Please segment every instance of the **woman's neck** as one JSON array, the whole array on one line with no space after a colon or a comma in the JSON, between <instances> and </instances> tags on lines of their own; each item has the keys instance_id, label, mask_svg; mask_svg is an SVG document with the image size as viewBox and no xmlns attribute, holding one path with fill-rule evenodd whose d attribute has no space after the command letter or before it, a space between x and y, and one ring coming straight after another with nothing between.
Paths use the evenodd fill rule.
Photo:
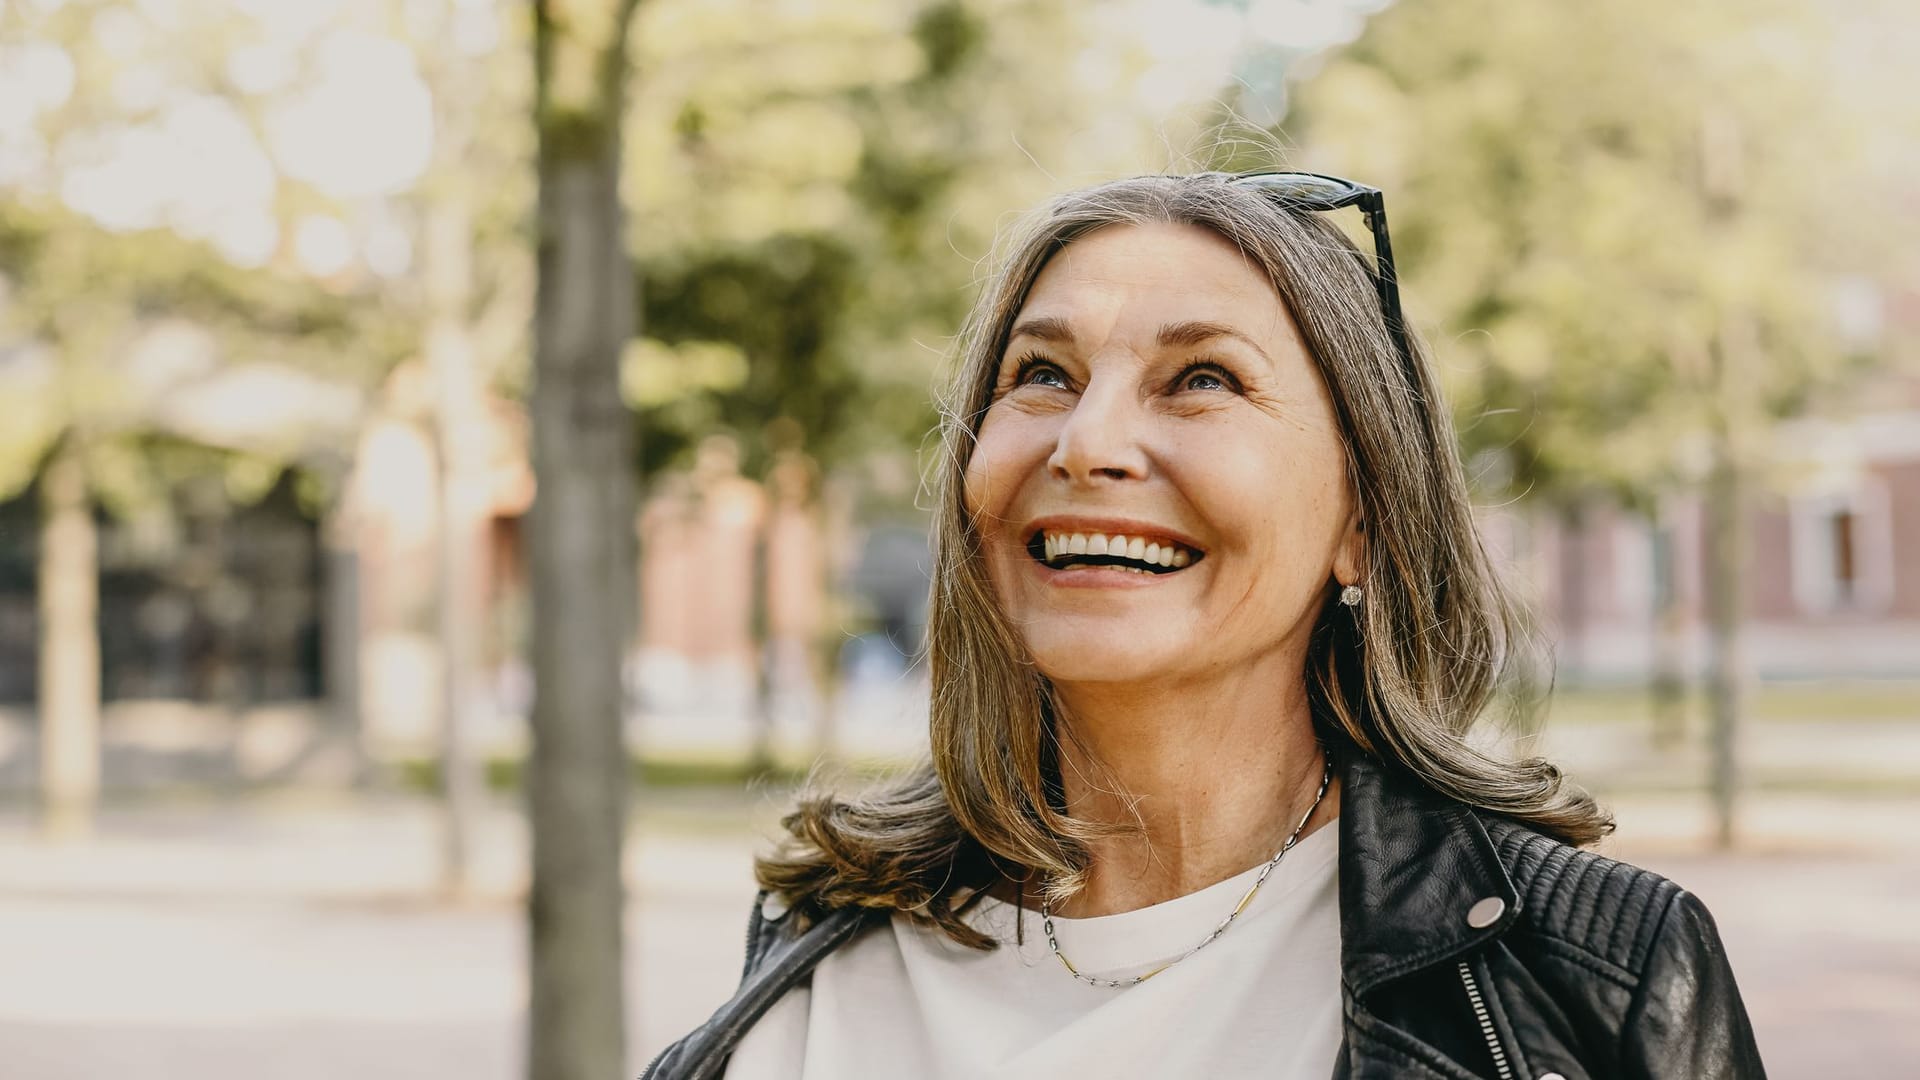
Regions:
<instances>
[{"instance_id":1,"label":"woman's neck","mask_svg":"<svg viewBox=\"0 0 1920 1080\"><path fill-rule=\"evenodd\" d=\"M1124 826L1116 835L1093 841L1088 886L1059 910L1063 916L1085 917L1133 910L1188 894L1269 860L1301 821L1320 786L1324 765L1302 682L1255 671L1207 679L1204 685L1056 684L1054 690L1061 729L1061 773L1069 813L1084 820ZM1306 835L1337 815L1337 780L1300 833Z\"/></svg>"}]
</instances>

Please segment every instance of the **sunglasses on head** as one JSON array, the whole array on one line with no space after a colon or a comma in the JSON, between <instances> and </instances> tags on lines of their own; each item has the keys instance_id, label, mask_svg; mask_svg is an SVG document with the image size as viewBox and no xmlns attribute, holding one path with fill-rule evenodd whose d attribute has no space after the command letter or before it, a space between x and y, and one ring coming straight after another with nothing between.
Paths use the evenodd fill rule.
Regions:
<instances>
[{"instance_id":1,"label":"sunglasses on head","mask_svg":"<svg viewBox=\"0 0 1920 1080\"><path fill-rule=\"evenodd\" d=\"M1256 172L1229 176L1229 183L1255 188L1287 209L1328 211L1357 206L1362 212L1374 241L1375 259L1371 267L1385 323L1410 381L1414 374L1411 348L1404 322L1381 190L1342 178L1306 172Z\"/></svg>"}]
</instances>

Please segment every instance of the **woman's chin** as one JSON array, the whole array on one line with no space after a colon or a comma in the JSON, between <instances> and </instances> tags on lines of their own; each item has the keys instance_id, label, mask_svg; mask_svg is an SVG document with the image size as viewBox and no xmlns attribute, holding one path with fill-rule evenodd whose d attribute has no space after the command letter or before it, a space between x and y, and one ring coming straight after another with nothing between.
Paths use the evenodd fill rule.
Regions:
<instances>
[{"instance_id":1,"label":"woman's chin","mask_svg":"<svg viewBox=\"0 0 1920 1080\"><path fill-rule=\"evenodd\" d=\"M1167 649L1154 648L1142 642L1114 643L1109 642L1036 648L1032 652L1037 668L1054 684L1152 682L1179 676L1188 665Z\"/></svg>"}]
</instances>

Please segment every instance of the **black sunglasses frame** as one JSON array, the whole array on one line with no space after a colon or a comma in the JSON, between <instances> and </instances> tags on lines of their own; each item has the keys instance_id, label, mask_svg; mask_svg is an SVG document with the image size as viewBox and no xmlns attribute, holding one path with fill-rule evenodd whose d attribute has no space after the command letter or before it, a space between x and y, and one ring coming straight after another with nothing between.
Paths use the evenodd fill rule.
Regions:
<instances>
[{"instance_id":1,"label":"black sunglasses frame","mask_svg":"<svg viewBox=\"0 0 1920 1080\"><path fill-rule=\"evenodd\" d=\"M1382 191L1341 177L1306 172L1272 171L1229 175L1230 182L1256 188L1286 208L1317 212L1359 207L1374 241L1375 259L1371 268L1386 326L1412 386L1417 384L1412 351L1403 316Z\"/></svg>"}]
</instances>

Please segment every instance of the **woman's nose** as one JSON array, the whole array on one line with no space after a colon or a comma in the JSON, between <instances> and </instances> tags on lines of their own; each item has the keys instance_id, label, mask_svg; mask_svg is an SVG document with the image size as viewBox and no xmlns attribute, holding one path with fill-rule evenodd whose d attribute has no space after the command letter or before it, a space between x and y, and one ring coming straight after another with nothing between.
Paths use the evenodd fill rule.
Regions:
<instances>
[{"instance_id":1,"label":"woman's nose","mask_svg":"<svg viewBox=\"0 0 1920 1080\"><path fill-rule=\"evenodd\" d=\"M1146 456L1139 441L1144 420L1136 398L1114 380L1095 380L1080 396L1063 422L1047 466L1054 477L1078 484L1101 480L1142 479L1146 474Z\"/></svg>"}]
</instances>

